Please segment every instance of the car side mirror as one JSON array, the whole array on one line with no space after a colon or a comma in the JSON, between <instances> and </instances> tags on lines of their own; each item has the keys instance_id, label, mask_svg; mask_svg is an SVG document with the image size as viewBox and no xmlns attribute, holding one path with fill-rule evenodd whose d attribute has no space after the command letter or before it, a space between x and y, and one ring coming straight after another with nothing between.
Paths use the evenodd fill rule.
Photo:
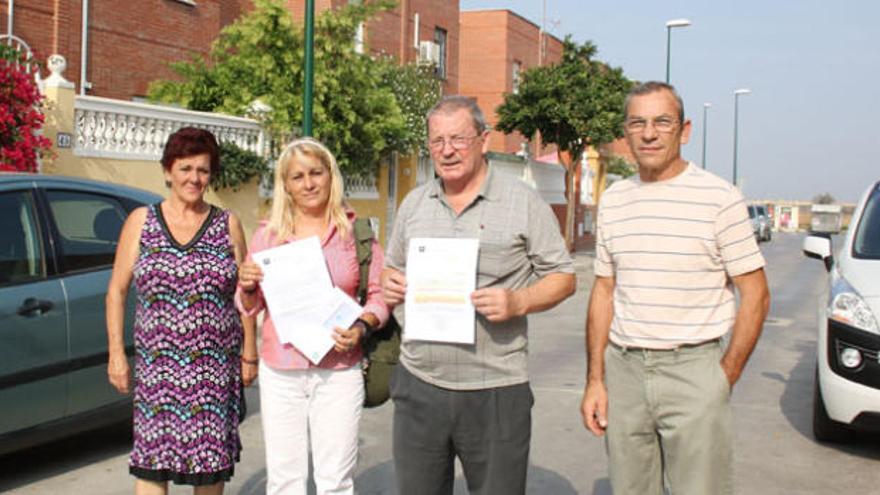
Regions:
<instances>
[{"instance_id":1,"label":"car side mirror","mask_svg":"<svg viewBox=\"0 0 880 495\"><path fill-rule=\"evenodd\" d=\"M813 235L809 235L804 239L803 246L803 254L808 257L822 260L825 265L826 271L830 271L833 264L833 261L831 239L827 237Z\"/></svg>"}]
</instances>

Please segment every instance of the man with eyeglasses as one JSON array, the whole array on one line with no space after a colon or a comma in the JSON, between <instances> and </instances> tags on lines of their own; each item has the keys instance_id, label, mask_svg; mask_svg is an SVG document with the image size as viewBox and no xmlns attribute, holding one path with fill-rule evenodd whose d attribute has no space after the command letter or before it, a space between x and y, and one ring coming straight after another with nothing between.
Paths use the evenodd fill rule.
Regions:
<instances>
[{"instance_id":1,"label":"man with eyeglasses","mask_svg":"<svg viewBox=\"0 0 880 495\"><path fill-rule=\"evenodd\" d=\"M764 261L753 235L742 194L736 187L680 157L680 148L689 138L692 123L684 118L683 104L672 85L652 81L633 88L625 100L625 137L638 164L638 175L610 186L599 202L595 272L586 325L588 372L581 413L586 427L597 436L606 435L610 479L615 495L641 494L732 494L732 438L729 396L759 338L769 306L769 294L763 269ZM732 329L727 346L720 340ZM735 290L739 292L740 302L737 310Z\"/></svg>"},{"instance_id":2,"label":"man with eyeglasses","mask_svg":"<svg viewBox=\"0 0 880 495\"><path fill-rule=\"evenodd\" d=\"M406 290L406 256L410 238L477 238L479 242L476 291L470 296L476 311L475 343L471 345L405 340L401 347L401 362L392 375L391 396L394 402L393 451L399 494L450 495L453 491L455 456L461 460L470 494L524 494L530 440L532 395L527 376L527 314L551 308L575 292L574 268L553 212L533 188L516 178L491 169L486 160L489 134L483 114L472 99L460 96L446 96L427 114L428 144L438 178L410 192L399 209L388 245L382 282L383 294L390 306L403 303ZM398 305L398 320L407 328Z\"/></svg>"}]
</instances>

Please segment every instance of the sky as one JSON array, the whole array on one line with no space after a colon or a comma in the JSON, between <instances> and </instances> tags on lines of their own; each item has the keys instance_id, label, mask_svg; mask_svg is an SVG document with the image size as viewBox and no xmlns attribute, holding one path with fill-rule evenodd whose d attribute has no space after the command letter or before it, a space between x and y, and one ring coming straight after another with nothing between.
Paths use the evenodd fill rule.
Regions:
<instances>
[{"instance_id":1,"label":"sky","mask_svg":"<svg viewBox=\"0 0 880 495\"><path fill-rule=\"evenodd\" d=\"M541 26L546 4L546 30L561 39L570 34L576 42L592 41L598 48L597 59L622 69L631 80L665 80L667 20L684 18L693 22L689 27L672 29L670 82L679 90L693 126L690 141L683 149L683 156L697 163L702 161L703 103L710 103L707 120L706 169L730 181L733 167L734 90L748 87L753 93L739 97L737 171L743 193L750 199L809 200L826 191L840 202L856 202L870 183L880 179L880 163L868 150L880 144L880 89L874 87L880 77L880 2L869 0L740 0L733 2L686 0L621 0L615 1L575 0L460 0L460 10L509 9Z\"/></svg>"}]
</instances>

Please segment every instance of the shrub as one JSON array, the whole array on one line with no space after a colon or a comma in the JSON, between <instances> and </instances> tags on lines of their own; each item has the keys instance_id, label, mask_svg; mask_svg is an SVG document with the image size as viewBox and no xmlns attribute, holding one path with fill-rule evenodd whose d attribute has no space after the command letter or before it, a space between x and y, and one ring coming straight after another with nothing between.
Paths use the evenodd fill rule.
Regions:
<instances>
[{"instance_id":1,"label":"shrub","mask_svg":"<svg viewBox=\"0 0 880 495\"><path fill-rule=\"evenodd\" d=\"M230 142L221 142L220 147L220 157L221 171L217 177L212 178L212 186L217 189L231 188L234 192L254 177L260 177L269 170L267 161L255 153L245 150Z\"/></svg>"},{"instance_id":2,"label":"shrub","mask_svg":"<svg viewBox=\"0 0 880 495\"><path fill-rule=\"evenodd\" d=\"M44 122L44 116L41 111L42 96L32 75L27 72L23 57L17 50L4 46L0 46L0 170L27 172L36 172L38 159L47 155L52 141L39 134Z\"/></svg>"}]
</instances>

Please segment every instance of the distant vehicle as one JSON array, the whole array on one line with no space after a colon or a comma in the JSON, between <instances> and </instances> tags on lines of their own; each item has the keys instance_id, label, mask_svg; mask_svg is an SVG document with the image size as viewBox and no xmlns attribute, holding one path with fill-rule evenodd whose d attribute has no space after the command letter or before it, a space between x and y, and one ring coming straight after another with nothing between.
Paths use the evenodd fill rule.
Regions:
<instances>
[{"instance_id":1,"label":"distant vehicle","mask_svg":"<svg viewBox=\"0 0 880 495\"><path fill-rule=\"evenodd\" d=\"M842 224L842 210L840 205L834 204L813 204L811 207L811 224L810 229L811 233L826 234L836 234L840 233Z\"/></svg>"},{"instance_id":2,"label":"distant vehicle","mask_svg":"<svg viewBox=\"0 0 880 495\"><path fill-rule=\"evenodd\" d=\"M828 235L810 235L804 240L803 251L806 256L823 260L830 275L822 299L819 303L817 369L815 377L813 404L813 430L815 438L822 441L840 441L848 439L855 430L880 431L880 322L880 210L880 180L867 190L856 209L840 250L836 258L832 256L832 241Z\"/></svg>"},{"instance_id":3,"label":"distant vehicle","mask_svg":"<svg viewBox=\"0 0 880 495\"><path fill-rule=\"evenodd\" d=\"M131 398L120 395L109 383L106 375L107 347L104 313L106 291L121 227L129 212L139 206L160 201L160 196L144 191L122 186L66 177L0 173L0 347L0 455L82 431L116 423L131 417ZM135 297L129 297L125 323L127 351L134 355L131 328Z\"/></svg>"},{"instance_id":4,"label":"distant vehicle","mask_svg":"<svg viewBox=\"0 0 880 495\"><path fill-rule=\"evenodd\" d=\"M748 205L748 212L755 236L758 242L767 241L771 241L771 223L765 206L761 205Z\"/></svg>"}]
</instances>

